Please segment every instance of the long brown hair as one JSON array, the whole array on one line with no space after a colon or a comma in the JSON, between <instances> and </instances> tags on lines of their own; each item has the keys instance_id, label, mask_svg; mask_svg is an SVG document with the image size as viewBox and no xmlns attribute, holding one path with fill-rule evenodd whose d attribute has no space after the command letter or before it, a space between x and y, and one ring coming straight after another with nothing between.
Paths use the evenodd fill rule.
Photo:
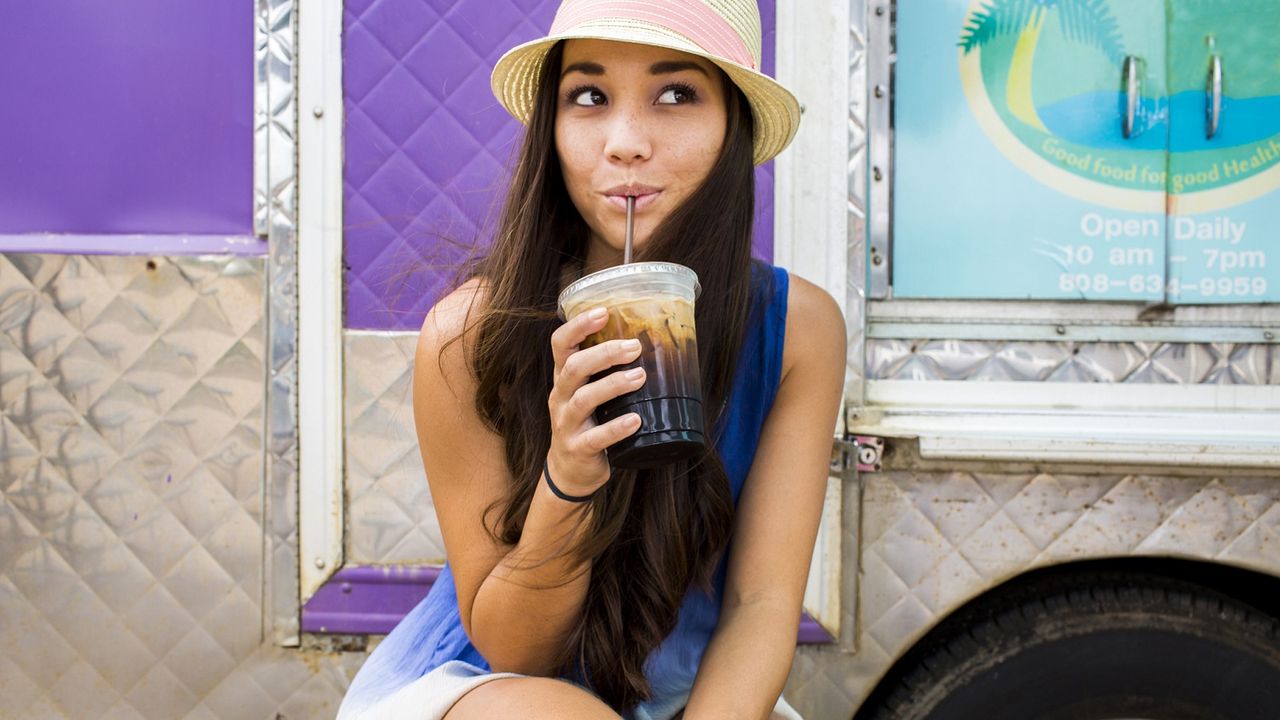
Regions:
<instances>
[{"instance_id":1,"label":"long brown hair","mask_svg":"<svg viewBox=\"0 0 1280 720\"><path fill-rule=\"evenodd\" d=\"M476 406L479 416L501 436L514 483L485 519L496 539L509 545L518 542L551 440L547 402L555 369L548 338L558 325L556 303L564 267L577 267L586 258L588 229L567 194L554 141L559 73L564 46L556 45L544 64L535 105L515 167L492 247L466 274L483 278L489 291L485 306L471 326L477 333L471 367L478 380ZM642 667L649 655L675 627L679 609L691 586L711 592L714 572L730 537L734 511L729 480L712 444L700 458L649 471L613 471L611 479L592 500L589 527L573 552L591 572L581 621L567 638L555 662L562 674L581 677L612 707L630 708L652 695ZM753 191L751 111L742 93L724 75L728 120L722 152L701 187L664 220L635 258L678 262L696 271L703 291L695 310L707 426L718 431L750 312Z\"/></svg>"}]
</instances>

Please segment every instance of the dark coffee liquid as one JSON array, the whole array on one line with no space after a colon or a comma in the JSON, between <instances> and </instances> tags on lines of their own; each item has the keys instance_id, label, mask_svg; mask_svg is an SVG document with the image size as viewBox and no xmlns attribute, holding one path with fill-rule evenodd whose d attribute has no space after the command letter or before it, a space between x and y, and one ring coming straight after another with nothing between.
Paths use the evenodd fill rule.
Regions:
<instances>
[{"instance_id":1,"label":"dark coffee liquid","mask_svg":"<svg viewBox=\"0 0 1280 720\"><path fill-rule=\"evenodd\" d=\"M614 367L593 379L634 367L643 367L647 373L644 385L639 389L604 403L595 411L596 422L602 424L631 412L640 414L641 425L637 432L610 447L608 453L611 464L621 468L651 468L694 457L703 452L705 442L700 374L693 320L693 306L686 301L667 298L659 300L637 300L610 304L610 317L606 327L585 340L584 347L615 339L638 339L642 345L639 359L624 367Z\"/></svg>"}]
</instances>

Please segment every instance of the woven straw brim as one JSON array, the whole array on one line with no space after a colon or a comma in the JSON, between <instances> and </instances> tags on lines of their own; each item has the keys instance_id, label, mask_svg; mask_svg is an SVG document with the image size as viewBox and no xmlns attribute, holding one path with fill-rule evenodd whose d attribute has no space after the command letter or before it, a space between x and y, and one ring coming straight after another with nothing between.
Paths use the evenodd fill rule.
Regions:
<instances>
[{"instance_id":1,"label":"woven straw brim","mask_svg":"<svg viewBox=\"0 0 1280 720\"><path fill-rule=\"evenodd\" d=\"M538 79L547 54L556 42L568 39L599 39L650 45L682 51L705 58L720 67L745 95L751 107L754 123L753 162L758 165L774 157L790 143L799 125L800 109L798 101L785 87L766 75L708 54L684 37L654 25L632 21L621 24L615 20L615 24L597 23L581 25L570 31L519 45L501 56L490 78L493 93L506 110L522 123L527 124L531 116L536 96Z\"/></svg>"}]
</instances>

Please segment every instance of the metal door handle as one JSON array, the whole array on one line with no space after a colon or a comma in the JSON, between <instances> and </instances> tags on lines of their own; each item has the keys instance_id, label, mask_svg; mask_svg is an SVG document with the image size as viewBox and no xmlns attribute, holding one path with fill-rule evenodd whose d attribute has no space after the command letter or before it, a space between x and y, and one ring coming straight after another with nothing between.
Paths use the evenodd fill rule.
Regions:
<instances>
[{"instance_id":1,"label":"metal door handle","mask_svg":"<svg viewBox=\"0 0 1280 720\"><path fill-rule=\"evenodd\" d=\"M1211 56L1206 92L1206 138L1211 139L1215 136L1219 128L1222 103L1222 74L1221 57L1215 54Z\"/></svg>"},{"instance_id":2,"label":"metal door handle","mask_svg":"<svg viewBox=\"0 0 1280 720\"><path fill-rule=\"evenodd\" d=\"M1123 137L1129 140L1133 135L1138 102L1138 58L1134 56L1126 56L1123 65L1123 78L1125 90L1126 106L1122 127Z\"/></svg>"}]
</instances>

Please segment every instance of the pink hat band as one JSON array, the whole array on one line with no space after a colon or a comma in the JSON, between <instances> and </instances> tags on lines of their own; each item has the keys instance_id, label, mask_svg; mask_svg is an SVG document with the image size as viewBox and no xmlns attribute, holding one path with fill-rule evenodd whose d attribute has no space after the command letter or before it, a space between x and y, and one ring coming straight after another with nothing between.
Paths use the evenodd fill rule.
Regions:
<instances>
[{"instance_id":1,"label":"pink hat band","mask_svg":"<svg viewBox=\"0 0 1280 720\"><path fill-rule=\"evenodd\" d=\"M753 70L759 70L756 54L751 52L742 36L722 15L700 0L566 0L559 9L550 31L552 35L566 32L582 25L601 20L632 20L658 26L684 36L710 54L721 57Z\"/></svg>"}]
</instances>

